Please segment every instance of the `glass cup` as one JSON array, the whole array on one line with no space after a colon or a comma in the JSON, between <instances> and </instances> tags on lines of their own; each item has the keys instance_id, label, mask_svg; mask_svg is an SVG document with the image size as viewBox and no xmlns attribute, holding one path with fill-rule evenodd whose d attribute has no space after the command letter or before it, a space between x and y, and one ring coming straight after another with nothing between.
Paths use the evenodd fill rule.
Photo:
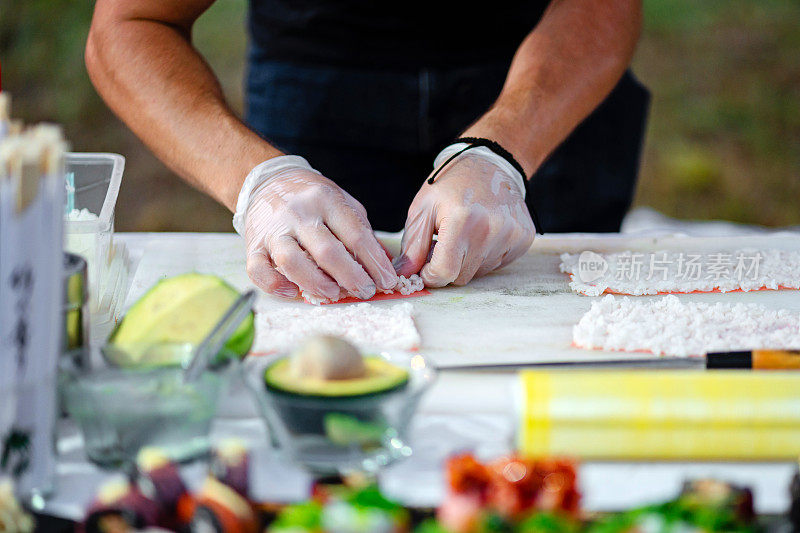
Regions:
<instances>
[{"instance_id":1,"label":"glass cup","mask_svg":"<svg viewBox=\"0 0 800 533\"><path fill-rule=\"evenodd\" d=\"M78 425L83 435L86 455L94 463L107 468L113 468L132 463L141 447L158 446L171 458L180 463L205 455L209 448L208 437L219 399L232 375L238 368L238 361L228 354L223 354L222 360L205 372L196 381L185 383L183 367L175 365L139 368L115 367L99 369L86 373L76 373L67 377L63 386L65 406L69 415Z\"/></svg>"}]
</instances>

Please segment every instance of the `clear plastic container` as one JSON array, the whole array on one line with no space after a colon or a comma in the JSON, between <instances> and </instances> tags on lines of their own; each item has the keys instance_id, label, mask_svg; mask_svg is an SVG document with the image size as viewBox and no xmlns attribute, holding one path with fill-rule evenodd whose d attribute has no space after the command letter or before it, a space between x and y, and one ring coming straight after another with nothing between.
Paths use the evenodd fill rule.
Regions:
<instances>
[{"instance_id":1,"label":"clear plastic container","mask_svg":"<svg viewBox=\"0 0 800 533\"><path fill-rule=\"evenodd\" d=\"M111 260L112 244L114 229L114 212L125 164L125 157L111 153L67 153L66 158L66 173L74 175L74 210L65 214L65 247L66 251L80 255L87 261L90 297L96 307L101 297L100 284L107 274Z\"/></svg>"}]
</instances>

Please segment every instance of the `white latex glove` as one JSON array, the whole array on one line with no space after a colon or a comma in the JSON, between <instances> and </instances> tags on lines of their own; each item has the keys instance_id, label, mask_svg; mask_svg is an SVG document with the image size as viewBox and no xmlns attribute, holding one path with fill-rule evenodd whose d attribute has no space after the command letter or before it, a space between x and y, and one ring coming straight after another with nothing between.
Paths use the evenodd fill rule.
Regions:
<instances>
[{"instance_id":1,"label":"white latex glove","mask_svg":"<svg viewBox=\"0 0 800 533\"><path fill-rule=\"evenodd\" d=\"M247 177L240 192L233 221L235 229L245 238L247 254L247 272L251 280L264 291L287 298L297 297L300 290L317 300L336 300L341 297L340 288L348 294L363 299L371 298L377 291L393 289L398 284L398 278L386 253L374 235L362 205L334 183L309 166L304 158L296 156L279 156L256 166Z\"/></svg>"},{"instance_id":2,"label":"white latex glove","mask_svg":"<svg viewBox=\"0 0 800 533\"><path fill-rule=\"evenodd\" d=\"M464 285L474 278L482 276L515 260L527 251L534 240L535 228L524 199L525 191L524 179L516 169L504 159L485 147L476 147L468 150L458 156L439 172L433 185L425 181L411 204L402 241L402 252L395 262L398 274L407 276L419 272L427 287L440 287L449 284ZM434 166L436 168L467 144L456 144L448 147L437 156ZM438 237L435 247L431 244L435 233Z\"/></svg>"}]
</instances>

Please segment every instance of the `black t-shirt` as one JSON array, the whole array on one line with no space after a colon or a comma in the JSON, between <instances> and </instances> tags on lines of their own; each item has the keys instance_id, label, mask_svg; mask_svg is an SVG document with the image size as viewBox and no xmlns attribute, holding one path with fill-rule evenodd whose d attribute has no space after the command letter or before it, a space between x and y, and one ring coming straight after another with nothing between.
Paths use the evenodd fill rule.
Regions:
<instances>
[{"instance_id":1,"label":"black t-shirt","mask_svg":"<svg viewBox=\"0 0 800 533\"><path fill-rule=\"evenodd\" d=\"M540 19L549 1L495 0L480 3L448 0L408 0L400 2L388 2L384 0L250 0L249 24L254 51L264 59L369 67L408 68L466 65L510 61L515 50Z\"/></svg>"}]
</instances>

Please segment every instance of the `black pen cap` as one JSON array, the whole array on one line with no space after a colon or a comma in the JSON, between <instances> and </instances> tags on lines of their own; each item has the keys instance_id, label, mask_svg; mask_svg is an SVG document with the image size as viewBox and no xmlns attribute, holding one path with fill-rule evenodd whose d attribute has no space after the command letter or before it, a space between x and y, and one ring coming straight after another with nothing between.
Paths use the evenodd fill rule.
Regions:
<instances>
[{"instance_id":1,"label":"black pen cap","mask_svg":"<svg viewBox=\"0 0 800 533\"><path fill-rule=\"evenodd\" d=\"M706 368L711 369L751 369L753 364L752 351L738 351L736 352L729 352L709 353L706 357Z\"/></svg>"}]
</instances>

